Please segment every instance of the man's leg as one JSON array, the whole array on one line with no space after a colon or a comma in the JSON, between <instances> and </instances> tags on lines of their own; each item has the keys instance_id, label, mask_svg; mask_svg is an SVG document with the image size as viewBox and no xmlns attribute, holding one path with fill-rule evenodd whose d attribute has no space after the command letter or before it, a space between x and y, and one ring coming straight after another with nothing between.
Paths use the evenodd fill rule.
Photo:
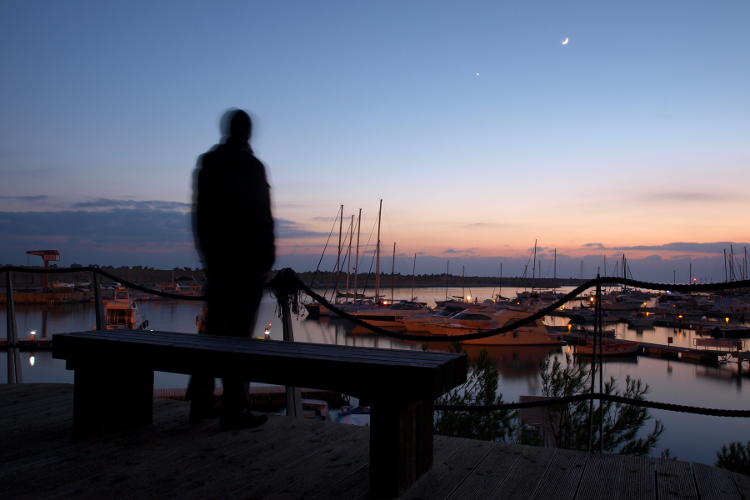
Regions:
<instances>
[{"instance_id":1,"label":"man's leg","mask_svg":"<svg viewBox=\"0 0 750 500\"><path fill-rule=\"evenodd\" d=\"M223 391L222 406L222 428L232 428L251 427L262 424L266 419L248 414L244 414L249 405L248 397L249 383L239 378L222 378ZM248 294L248 289L236 290L233 298L241 297L240 301L234 302L235 310L232 315L232 323L230 329L232 336L245 337L251 337L254 330L258 311L263 292L263 280L258 280Z\"/></svg>"}]
</instances>

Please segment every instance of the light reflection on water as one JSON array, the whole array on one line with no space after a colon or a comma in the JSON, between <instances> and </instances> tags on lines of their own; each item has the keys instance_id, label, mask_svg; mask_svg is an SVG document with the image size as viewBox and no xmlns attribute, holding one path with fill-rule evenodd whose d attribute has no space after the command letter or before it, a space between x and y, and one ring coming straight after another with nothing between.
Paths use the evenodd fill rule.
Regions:
<instances>
[{"instance_id":1,"label":"light reflection on water","mask_svg":"<svg viewBox=\"0 0 750 500\"><path fill-rule=\"evenodd\" d=\"M737 377L736 364L713 367L640 356L635 358L605 361L605 377L614 376L622 387L627 375L641 379L650 386L648 400L729 409L750 409L748 376ZM750 441L750 428L746 419L718 418L651 410L652 416L661 420L667 427L659 442L660 449L668 448L680 459L713 464L717 450L729 441ZM535 395L540 393L539 365L547 356L557 356L564 362L566 348L543 346L511 347L492 346L487 348L501 375L500 389L506 401L517 401L520 395ZM53 333L91 329L94 324L93 307L88 303L44 307L18 305L16 314L19 336L24 337L29 330L37 330L37 338L50 338ZM306 320L303 314L292 319L296 341L397 349L425 349L422 343L404 342L367 334L352 334L352 326L345 321L333 319ZM202 307L201 303L168 301L139 302L140 315L149 321L151 329L166 331L195 332L195 319ZM22 382L73 382L73 372L66 370L64 362L52 359L49 352L21 352ZM617 336L641 341L666 344L669 336L673 337L674 345L692 346L696 334L691 330L677 330L661 327L636 333L623 323L604 326L616 329ZM258 317L259 334L266 323L272 322L271 339L281 340L282 333L273 298L267 295L262 302ZM187 382L187 375L156 373L155 384L157 388L183 388ZM417 289L420 300L431 301L444 298L445 288ZM7 382L7 357L0 354L0 382ZM490 297L493 288L473 288L472 295L482 298ZM482 346L463 346L470 358L478 356ZM432 343L426 346L430 349L452 350L451 343ZM0 313L0 338L5 337L5 308ZM395 299L410 297L411 289L395 290ZM516 290L504 288L504 296L514 296Z\"/></svg>"}]
</instances>

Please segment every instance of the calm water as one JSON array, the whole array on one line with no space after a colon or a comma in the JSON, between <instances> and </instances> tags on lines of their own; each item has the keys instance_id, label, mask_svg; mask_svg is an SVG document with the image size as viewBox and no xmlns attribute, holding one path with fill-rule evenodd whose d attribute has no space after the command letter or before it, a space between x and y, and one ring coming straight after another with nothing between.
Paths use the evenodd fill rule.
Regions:
<instances>
[{"instance_id":1,"label":"calm water","mask_svg":"<svg viewBox=\"0 0 750 500\"><path fill-rule=\"evenodd\" d=\"M605 361L605 376L612 376L623 384L627 375L641 379L650 386L649 400L731 409L750 409L750 378L737 376L736 364L712 367L640 356L631 360ZM707 417L652 410L651 415L665 424L666 429L660 440L657 455L665 447L680 459L714 464L716 451L729 441L750 441L750 427L746 419ZM522 395L540 394L539 365L546 357L555 356L564 360L567 347L488 347L488 352L496 362L501 378L500 389L506 401L515 401ZM49 337L54 333L90 329L95 324L93 308L89 303L46 307L34 306L17 306L17 327L21 338L30 330L37 330L37 337ZM387 349L424 349L422 343L406 343L367 334L352 333L352 327L343 320L306 320L303 314L293 321L295 341L376 347ZM198 303L167 301L139 302L142 317L149 320L152 330L195 332L195 318L202 306ZM52 359L49 352L20 353L23 382L73 382L73 374L65 369L64 362ZM677 345L692 346L695 332L660 328L638 332L630 330L623 323L604 327L615 328L619 337L666 344L668 336ZM262 301L258 319L258 334L266 322L272 322L271 338L281 340L282 333L273 298L269 296ZM178 374L156 373L155 383L158 388L184 388L188 377ZM415 291L420 300L429 302L446 297L444 288L423 288ZM466 289L481 300L492 295L493 287ZM7 357L0 354L0 382L7 382ZM0 316L0 338L5 336L6 320L4 308ZM482 346L469 346L466 353L471 357L478 356ZM395 298L409 298L411 289L395 290ZM515 289L503 288L503 296L515 296ZM449 349L438 343L430 343L429 349ZM462 293L459 288L450 291L450 295Z\"/></svg>"}]
</instances>

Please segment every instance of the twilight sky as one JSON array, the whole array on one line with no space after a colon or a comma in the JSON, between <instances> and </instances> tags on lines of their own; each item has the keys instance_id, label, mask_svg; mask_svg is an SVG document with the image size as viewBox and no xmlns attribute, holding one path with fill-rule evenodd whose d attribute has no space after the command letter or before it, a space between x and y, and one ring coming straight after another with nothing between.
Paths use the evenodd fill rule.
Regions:
<instances>
[{"instance_id":1,"label":"twilight sky","mask_svg":"<svg viewBox=\"0 0 750 500\"><path fill-rule=\"evenodd\" d=\"M247 108L257 121L253 147L269 169L282 265L314 269L340 203L347 217L363 208L362 242L370 241L379 199L384 198L382 242L389 256L395 240L402 258L397 270L411 272L411 255L418 253L417 272L443 272L448 258L468 274L495 274L501 261L506 275L521 275L535 238L543 249L543 275L551 275L551 249L558 248L558 276L578 276L582 260L588 277L625 251L635 278L687 281L689 261L701 279L724 280L723 248L740 254L750 238L747 228L750 145L750 5L747 1L570 2L430 1L125 2L5 0L0 5L0 239L0 263L27 263L26 248L58 248L64 262L169 266L197 265L189 230L190 180L196 157L218 140L218 117L229 107Z\"/></svg>"}]
</instances>

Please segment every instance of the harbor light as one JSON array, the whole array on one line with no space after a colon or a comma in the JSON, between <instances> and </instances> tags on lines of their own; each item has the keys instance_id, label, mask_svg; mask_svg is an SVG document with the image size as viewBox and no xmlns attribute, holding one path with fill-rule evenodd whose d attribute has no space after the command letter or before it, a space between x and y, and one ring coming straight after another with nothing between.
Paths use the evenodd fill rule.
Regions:
<instances>
[{"instance_id":1,"label":"harbor light","mask_svg":"<svg viewBox=\"0 0 750 500\"><path fill-rule=\"evenodd\" d=\"M471 302L472 297L470 296L472 295L467 295L465 300L467 301L465 302Z\"/></svg>"},{"instance_id":2,"label":"harbor light","mask_svg":"<svg viewBox=\"0 0 750 500\"><path fill-rule=\"evenodd\" d=\"M29 358L29 363L32 368L35 364L35 356L33 355L32 354Z\"/></svg>"},{"instance_id":3,"label":"harbor light","mask_svg":"<svg viewBox=\"0 0 750 500\"><path fill-rule=\"evenodd\" d=\"M726 316L728 317L725 317L725 323L729 323L730 321L730 317Z\"/></svg>"},{"instance_id":4,"label":"harbor light","mask_svg":"<svg viewBox=\"0 0 750 500\"><path fill-rule=\"evenodd\" d=\"M30 336L32 340L34 340L37 333L37 330L30 330L29 332L29 336Z\"/></svg>"},{"instance_id":5,"label":"harbor light","mask_svg":"<svg viewBox=\"0 0 750 500\"><path fill-rule=\"evenodd\" d=\"M264 338L265 340L269 340L270 338L271 329L272 325L272 322L269 322L265 324L263 335L264 333Z\"/></svg>"}]
</instances>

